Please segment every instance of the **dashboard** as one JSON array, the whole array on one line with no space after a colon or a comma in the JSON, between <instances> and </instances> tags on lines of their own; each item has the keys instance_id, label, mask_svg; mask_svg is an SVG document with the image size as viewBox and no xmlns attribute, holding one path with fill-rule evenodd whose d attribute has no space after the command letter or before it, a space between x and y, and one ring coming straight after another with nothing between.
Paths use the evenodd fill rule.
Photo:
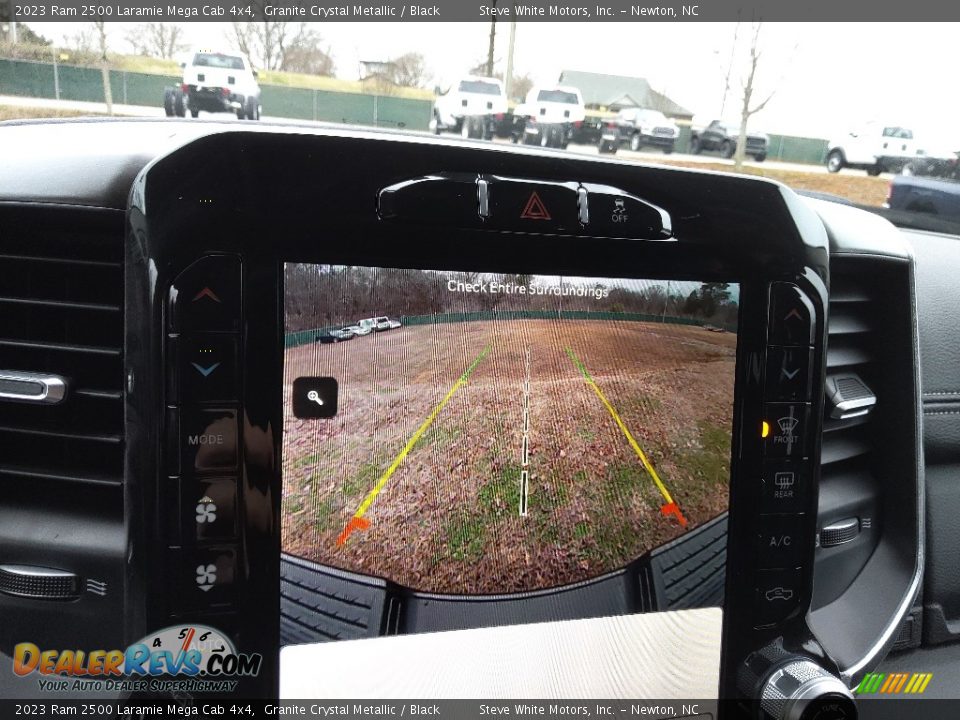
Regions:
<instances>
[{"instance_id":1,"label":"dashboard","mask_svg":"<svg viewBox=\"0 0 960 720\"><path fill-rule=\"evenodd\" d=\"M131 697L368 698L552 697L709 699L719 717L857 717L855 694L890 653L954 641L960 601L955 565L956 365L953 361L955 237L900 229L864 210L808 198L770 181L404 134L169 121L10 122L0 129L9 153L0 169L0 480L0 652L13 659L14 676L0 680L3 696L29 696L40 676L92 669L54 648L103 649L96 666ZM371 681L370 662L393 670Z\"/></svg>"}]
</instances>

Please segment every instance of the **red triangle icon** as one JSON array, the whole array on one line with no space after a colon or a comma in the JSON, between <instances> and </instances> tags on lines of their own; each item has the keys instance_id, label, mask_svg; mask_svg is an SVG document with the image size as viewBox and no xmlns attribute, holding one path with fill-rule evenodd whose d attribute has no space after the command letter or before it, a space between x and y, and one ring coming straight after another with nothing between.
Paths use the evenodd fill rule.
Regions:
<instances>
[{"instance_id":1,"label":"red triangle icon","mask_svg":"<svg viewBox=\"0 0 960 720\"><path fill-rule=\"evenodd\" d=\"M536 191L531 194L520 216L521 219L538 220L550 220L551 216Z\"/></svg>"}]
</instances>

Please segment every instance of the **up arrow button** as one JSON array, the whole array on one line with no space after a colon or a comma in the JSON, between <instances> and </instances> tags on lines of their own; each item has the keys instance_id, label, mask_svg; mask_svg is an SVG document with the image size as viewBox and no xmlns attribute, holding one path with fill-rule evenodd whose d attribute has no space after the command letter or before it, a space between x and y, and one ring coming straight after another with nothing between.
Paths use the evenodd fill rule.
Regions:
<instances>
[{"instance_id":1,"label":"up arrow button","mask_svg":"<svg viewBox=\"0 0 960 720\"><path fill-rule=\"evenodd\" d=\"M771 284L769 322L769 345L808 346L814 344L815 320L814 306L808 297L793 283L778 282Z\"/></svg>"}]
</instances>

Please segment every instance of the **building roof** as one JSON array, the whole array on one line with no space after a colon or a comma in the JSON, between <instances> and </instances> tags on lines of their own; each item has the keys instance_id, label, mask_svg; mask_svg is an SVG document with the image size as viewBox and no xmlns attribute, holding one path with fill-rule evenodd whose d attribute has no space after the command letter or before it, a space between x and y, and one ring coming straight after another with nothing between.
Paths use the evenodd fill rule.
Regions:
<instances>
[{"instance_id":1,"label":"building roof","mask_svg":"<svg viewBox=\"0 0 960 720\"><path fill-rule=\"evenodd\" d=\"M585 105L589 106L616 109L627 107L638 107L658 110L670 117L684 119L692 119L693 113L659 92L653 90L647 80L642 78L569 70L563 70L560 75L559 82L577 87L581 92Z\"/></svg>"}]
</instances>

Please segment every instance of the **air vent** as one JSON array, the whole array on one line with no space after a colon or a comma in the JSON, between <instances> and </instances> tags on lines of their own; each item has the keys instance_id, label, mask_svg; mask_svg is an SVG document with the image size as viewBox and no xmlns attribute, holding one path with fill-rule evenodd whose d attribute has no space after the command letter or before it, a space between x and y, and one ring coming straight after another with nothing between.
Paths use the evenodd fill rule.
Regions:
<instances>
[{"instance_id":1,"label":"air vent","mask_svg":"<svg viewBox=\"0 0 960 720\"><path fill-rule=\"evenodd\" d=\"M867 273L848 272L841 263L836 263L832 273L829 312L827 362L827 387L833 389L837 383L847 383L849 378L859 378L869 386L874 387L877 336L875 332L880 312L874 301L875 290ZM870 447L865 438L868 433L869 415L845 419L831 418L832 403L827 402L824 424L824 434L821 460L825 471L834 471L845 465L856 465L858 460L865 460Z\"/></svg>"},{"instance_id":2,"label":"air vent","mask_svg":"<svg viewBox=\"0 0 960 720\"><path fill-rule=\"evenodd\" d=\"M878 638L893 640L893 620L899 621L916 583L914 559L919 552L919 457L917 360L911 260L903 256L845 254L842 248L831 254L827 362L817 524L820 543L815 552L813 595L808 622L815 635L841 668L854 668L876 656ZM858 414L848 403L865 399L867 390L876 399L868 413ZM833 410L845 408L840 417L833 417Z\"/></svg>"},{"instance_id":3,"label":"air vent","mask_svg":"<svg viewBox=\"0 0 960 720\"><path fill-rule=\"evenodd\" d=\"M882 295L885 291L879 273L855 259L836 259L831 266L831 289L829 306L827 360L821 464L820 497L818 525L821 535L821 546L818 550L813 608L822 606L834 600L849 586L868 558L874 544L878 522L876 517L878 489L873 467L875 463L876 414L867 412L837 413L838 398L845 392L857 397L853 383L868 388L879 412L885 401L880 383L883 374L880 369L884 313ZM862 533L855 541L831 547L829 542L823 543L824 528L851 517L874 529Z\"/></svg>"},{"instance_id":4,"label":"air vent","mask_svg":"<svg viewBox=\"0 0 960 720\"><path fill-rule=\"evenodd\" d=\"M57 404L0 400L0 487L9 483L79 483L117 486L122 480L123 423L122 370L123 318L123 214L113 211L36 208L4 208L0 213L0 371L46 374L66 378L65 398Z\"/></svg>"}]
</instances>

